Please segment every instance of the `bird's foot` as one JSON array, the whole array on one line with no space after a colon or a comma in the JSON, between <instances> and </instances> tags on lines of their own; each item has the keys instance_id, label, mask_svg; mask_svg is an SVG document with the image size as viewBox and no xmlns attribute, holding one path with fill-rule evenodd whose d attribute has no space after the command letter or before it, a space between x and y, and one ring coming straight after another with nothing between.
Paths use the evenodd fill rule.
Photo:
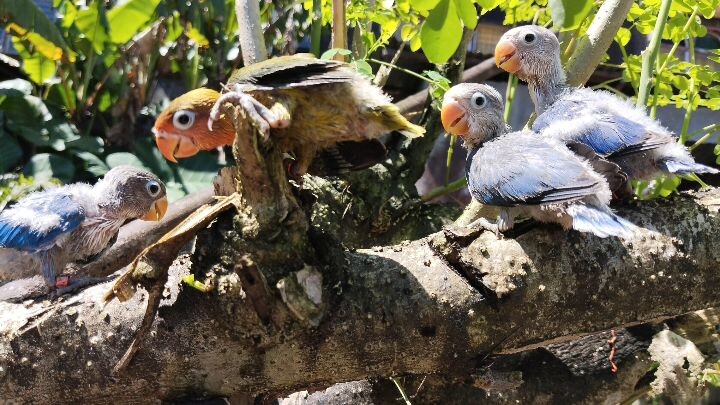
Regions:
<instances>
[{"instance_id":1,"label":"bird's foot","mask_svg":"<svg viewBox=\"0 0 720 405\"><path fill-rule=\"evenodd\" d=\"M494 224L489 221L483 217L481 217L466 226L471 229L482 230L486 230L494 233L498 239L502 239L503 235L501 232L501 228L500 224Z\"/></svg>"},{"instance_id":2,"label":"bird's foot","mask_svg":"<svg viewBox=\"0 0 720 405\"><path fill-rule=\"evenodd\" d=\"M56 278L54 291L50 295L54 297L58 297L64 294L71 293L83 288L104 282L110 281L115 277L89 277L75 278L71 279L70 275L58 275Z\"/></svg>"},{"instance_id":3,"label":"bird's foot","mask_svg":"<svg viewBox=\"0 0 720 405\"><path fill-rule=\"evenodd\" d=\"M226 103L231 103L241 107L252 124L262 135L266 142L269 138L270 128L286 128L289 124L289 120L281 118L274 112L262 104L249 94L243 92L239 85L233 89L223 94L217 101L211 110L208 121L208 129L212 131L214 121L220 119L222 106Z\"/></svg>"}]
</instances>

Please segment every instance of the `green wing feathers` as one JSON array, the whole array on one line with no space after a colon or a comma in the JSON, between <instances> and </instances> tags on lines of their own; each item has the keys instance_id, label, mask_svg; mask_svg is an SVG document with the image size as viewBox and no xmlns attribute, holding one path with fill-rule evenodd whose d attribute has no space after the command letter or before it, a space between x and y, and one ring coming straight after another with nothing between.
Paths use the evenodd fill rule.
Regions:
<instances>
[{"instance_id":1,"label":"green wing feathers","mask_svg":"<svg viewBox=\"0 0 720 405\"><path fill-rule=\"evenodd\" d=\"M393 104L386 104L388 105L379 106L373 109L373 114L382 124L384 126L390 130L399 132L409 138L414 138L422 136L425 134L425 128L411 123L401 114L397 106Z\"/></svg>"}]
</instances>

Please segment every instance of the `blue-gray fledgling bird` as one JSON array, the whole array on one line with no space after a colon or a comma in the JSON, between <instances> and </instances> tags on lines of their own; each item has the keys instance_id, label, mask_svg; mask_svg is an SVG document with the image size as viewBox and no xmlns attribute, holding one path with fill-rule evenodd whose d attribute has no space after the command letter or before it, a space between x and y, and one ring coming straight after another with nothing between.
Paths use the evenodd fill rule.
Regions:
<instances>
[{"instance_id":1,"label":"blue-gray fledgling bird","mask_svg":"<svg viewBox=\"0 0 720 405\"><path fill-rule=\"evenodd\" d=\"M685 175L693 173L719 173L716 169L695 162L688 149L677 143L675 136L657 121L649 117L644 110L608 92L582 88L572 88L567 85L565 73L561 64L559 43L552 31L539 26L529 25L511 29L502 36L496 47L495 59L498 66L526 81L538 116L532 127L534 131L554 138L566 143L578 142L587 145L597 153L618 164L630 179L651 179L662 173L668 174Z\"/></svg>"},{"instance_id":2,"label":"blue-gray fledgling bird","mask_svg":"<svg viewBox=\"0 0 720 405\"><path fill-rule=\"evenodd\" d=\"M503 102L499 93L487 85L464 83L453 87L445 94L441 116L446 131L461 137L467 150L466 175L469 189L473 197L483 204L501 207L496 229L502 232L513 227L515 216L528 215L542 222L559 223L563 228L592 233L600 237L615 236L626 238L631 236L637 227L613 213L608 206L611 198L610 188L604 176L611 177L611 172L618 173L619 167L594 155L588 160L575 154L562 144L529 131L509 132L503 118Z\"/></svg>"},{"instance_id":3,"label":"blue-gray fledgling bird","mask_svg":"<svg viewBox=\"0 0 720 405\"><path fill-rule=\"evenodd\" d=\"M93 186L81 182L31 194L0 213L0 247L29 252L39 258L43 275L49 287L60 292L69 291L88 284L90 279L76 279L71 283L68 276L59 276L67 264L94 256L104 250L116 236L120 227L128 220L140 218L157 221L163 218L168 206L165 187L159 178L150 172L129 166L120 166L110 170L104 177Z\"/></svg>"}]
</instances>

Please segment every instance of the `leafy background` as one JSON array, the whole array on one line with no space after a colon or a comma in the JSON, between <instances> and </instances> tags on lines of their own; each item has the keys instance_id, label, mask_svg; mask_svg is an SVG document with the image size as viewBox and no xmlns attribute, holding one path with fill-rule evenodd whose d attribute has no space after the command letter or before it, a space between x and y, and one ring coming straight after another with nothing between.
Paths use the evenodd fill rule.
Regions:
<instances>
[{"instance_id":1,"label":"leafy background","mask_svg":"<svg viewBox=\"0 0 720 405\"><path fill-rule=\"evenodd\" d=\"M20 191L75 181L92 181L117 164L134 164L154 171L166 182L172 199L207 186L219 167L224 164L221 154L204 153L175 165L167 163L155 148L148 128L171 97L202 85L218 87L242 61L235 36L237 27L233 0L130 0L120 3L91 0L54 0L58 18L51 20L30 0L3 0L0 4L0 18L22 62L22 70L26 78L0 82L0 174L0 205L21 195ZM362 73L374 77L382 63L378 56L390 46L396 48L402 43L434 64L445 63L460 44L464 29L472 29L492 10L504 12L504 26L532 23L551 25L559 31L565 57L570 55L599 7L599 2L587 0L416 0L379 1L355 0L348 3L346 18L351 34L350 49L325 52L325 58L337 52L349 55L352 64ZM685 111L687 124L698 108L720 109L720 74L712 67L696 62L695 42L708 34L703 19L711 18L720 5L720 0L672 0L662 38L672 47L659 55L647 105L654 115L658 106L670 105ZM332 15L331 0L281 1L266 0L261 3L263 30L271 54L327 49ZM623 71L616 78L596 86L626 97L635 97L640 90L641 57L624 51L633 35L644 36L654 31L660 9L667 0L637 0L615 40L624 54L622 63L613 67ZM637 194L646 197L671 194L681 180L670 178L636 185ZM420 78L432 86L434 97L440 98L450 83L436 71L405 72ZM720 130L718 123L690 134L684 124L680 142L700 137L700 143L714 140ZM676 52L681 45L690 49L691 58L681 58ZM717 49L709 57L720 63ZM511 77L510 87L518 85Z\"/></svg>"}]
</instances>

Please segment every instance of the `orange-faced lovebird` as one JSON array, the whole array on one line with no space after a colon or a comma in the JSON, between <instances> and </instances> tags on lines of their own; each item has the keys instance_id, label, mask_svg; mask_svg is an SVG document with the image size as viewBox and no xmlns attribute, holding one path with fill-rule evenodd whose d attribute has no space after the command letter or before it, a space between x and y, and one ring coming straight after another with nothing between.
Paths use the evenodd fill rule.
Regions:
<instances>
[{"instance_id":1,"label":"orange-faced lovebird","mask_svg":"<svg viewBox=\"0 0 720 405\"><path fill-rule=\"evenodd\" d=\"M619 172L619 167L594 155L588 160L573 153L564 145L552 139L540 136L530 131L510 132L503 119L503 100L496 90L487 85L465 83L454 86L445 94L441 114L442 123L447 132L461 137L468 152L466 164L466 176L470 193L480 203L501 208L497 224L493 225L483 219L477 223L489 229L501 232L512 228L516 217L520 215L530 216L540 221L560 224L563 228L592 233L600 237L614 236L628 238L637 229L634 225L613 213L609 206L612 192L605 177L611 177L608 172Z\"/></svg>"},{"instance_id":2,"label":"orange-faced lovebird","mask_svg":"<svg viewBox=\"0 0 720 405\"><path fill-rule=\"evenodd\" d=\"M91 283L90 279L79 278L71 281L69 277L61 275L67 264L89 258L102 252L116 236L120 227L128 220L140 218L153 221L161 220L168 207L165 186L159 178L150 172L129 166L119 166L108 171L104 177L93 186L81 182L30 194L0 213L0 247L29 252L39 260L44 278L49 287L59 293L67 292Z\"/></svg>"},{"instance_id":3,"label":"orange-faced lovebird","mask_svg":"<svg viewBox=\"0 0 720 405\"><path fill-rule=\"evenodd\" d=\"M241 107L245 117L266 139L270 139L280 150L297 158L292 174L300 176L307 172L318 153L335 148L338 144L345 143L322 158L327 159L335 157L345 158L343 164L352 169L367 167L364 156L384 158L384 150L376 139L394 130L409 137L422 136L424 129L407 121L383 91L354 70L350 65L337 61L316 59L312 56L302 54L277 57L239 69L232 75L227 86L230 91L224 94L208 89L196 89L176 98L157 118L154 131L158 148L168 160L193 156L201 150L208 150L232 143L235 137L233 117L221 113L221 107L229 102Z\"/></svg>"},{"instance_id":4,"label":"orange-faced lovebird","mask_svg":"<svg viewBox=\"0 0 720 405\"><path fill-rule=\"evenodd\" d=\"M566 143L581 143L591 148L598 154L618 164L630 179L642 179L649 180L661 174L687 175L693 173L719 173L716 169L695 162L687 148L677 143L675 136L657 121L648 116L644 110L608 92L583 88L573 88L568 86L560 57L560 44L553 32L540 26L528 25L509 30L500 38L495 51L495 59L498 66L527 82L537 115L532 127L534 131Z\"/></svg>"}]
</instances>

